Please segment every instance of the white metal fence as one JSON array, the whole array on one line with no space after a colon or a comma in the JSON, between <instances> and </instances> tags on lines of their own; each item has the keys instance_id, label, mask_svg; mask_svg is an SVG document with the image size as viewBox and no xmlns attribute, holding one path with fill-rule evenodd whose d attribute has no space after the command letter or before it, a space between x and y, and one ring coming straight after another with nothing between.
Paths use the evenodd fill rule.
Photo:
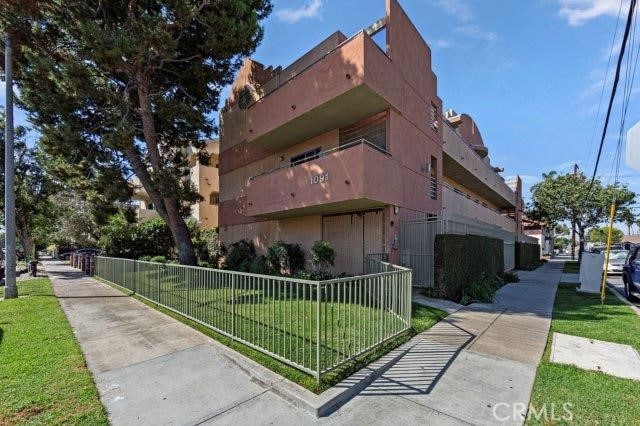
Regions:
<instances>
[{"instance_id":1,"label":"white metal fence","mask_svg":"<svg viewBox=\"0 0 640 426\"><path fill-rule=\"evenodd\" d=\"M310 374L320 380L322 375L405 331L410 327L411 313L411 270L370 258L366 260L367 275L320 281L315 281L170 264L164 264L99 256L97 260L95 276L117 285L157 304L180 314Z\"/></svg>"}]
</instances>

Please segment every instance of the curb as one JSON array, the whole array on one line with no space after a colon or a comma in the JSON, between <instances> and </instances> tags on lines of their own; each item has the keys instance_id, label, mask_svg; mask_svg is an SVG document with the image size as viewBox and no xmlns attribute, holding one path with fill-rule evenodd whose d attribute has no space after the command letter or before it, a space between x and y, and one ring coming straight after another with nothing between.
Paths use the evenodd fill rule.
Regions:
<instances>
[{"instance_id":1,"label":"curb","mask_svg":"<svg viewBox=\"0 0 640 426\"><path fill-rule=\"evenodd\" d=\"M638 315L640 315L640 308L633 304L629 301L612 285L608 283L607 284L607 288L621 301L632 308L633 311Z\"/></svg>"}]
</instances>

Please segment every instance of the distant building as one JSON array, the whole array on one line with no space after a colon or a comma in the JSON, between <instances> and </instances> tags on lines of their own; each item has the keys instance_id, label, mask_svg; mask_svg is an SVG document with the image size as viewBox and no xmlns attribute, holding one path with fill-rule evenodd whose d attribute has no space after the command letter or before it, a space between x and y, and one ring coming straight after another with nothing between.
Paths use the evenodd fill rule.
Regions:
<instances>
[{"instance_id":1,"label":"distant building","mask_svg":"<svg viewBox=\"0 0 640 426\"><path fill-rule=\"evenodd\" d=\"M196 203L191 206L191 215L202 228L214 228L218 226L219 184L219 176L218 172L219 162L219 143L216 139L208 141L205 149L211 155L208 167L198 163L195 151L190 151L188 157L188 161L191 168L188 178L204 199L203 201ZM133 199L137 206L136 210L139 221L143 222L159 216L148 194L136 178L134 181L135 190Z\"/></svg>"},{"instance_id":2,"label":"distant building","mask_svg":"<svg viewBox=\"0 0 640 426\"><path fill-rule=\"evenodd\" d=\"M523 221L524 231L525 235L535 238L539 243L541 252L541 256L552 256L554 252L554 247L555 233L553 228L549 227L546 223L529 219L525 217Z\"/></svg>"}]
</instances>

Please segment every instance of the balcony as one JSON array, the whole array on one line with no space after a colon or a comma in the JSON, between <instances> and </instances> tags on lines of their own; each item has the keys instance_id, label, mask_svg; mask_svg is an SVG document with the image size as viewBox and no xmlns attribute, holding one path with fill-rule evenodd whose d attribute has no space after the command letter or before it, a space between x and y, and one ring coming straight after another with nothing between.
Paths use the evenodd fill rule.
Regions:
<instances>
[{"instance_id":1,"label":"balcony","mask_svg":"<svg viewBox=\"0 0 640 426\"><path fill-rule=\"evenodd\" d=\"M316 214L336 213L392 205L405 205L408 199L411 206L417 210L424 207L427 199L427 178L421 175L402 168L387 152L364 140L360 140L319 154L315 159L300 164L282 167L249 179L247 191L247 215L273 219ZM414 190L422 191L422 198L415 195Z\"/></svg>"},{"instance_id":2,"label":"balcony","mask_svg":"<svg viewBox=\"0 0 640 426\"><path fill-rule=\"evenodd\" d=\"M504 230L511 232L516 232L516 226L515 221L490 208L486 207L447 185L443 185L442 196L443 194L443 215L445 218L454 219L461 216L488 224L497 226Z\"/></svg>"},{"instance_id":3,"label":"balcony","mask_svg":"<svg viewBox=\"0 0 640 426\"><path fill-rule=\"evenodd\" d=\"M444 130L443 161L443 169L444 175L452 179L501 208L513 208L516 203L515 194L504 181L501 176L474 151L450 126L445 123Z\"/></svg>"},{"instance_id":4,"label":"balcony","mask_svg":"<svg viewBox=\"0 0 640 426\"><path fill-rule=\"evenodd\" d=\"M281 83L246 109L246 128L247 142L275 152L333 129L351 124L391 107L400 109L402 105L403 88L401 75L394 64L366 33L360 32L337 46L291 78Z\"/></svg>"}]
</instances>

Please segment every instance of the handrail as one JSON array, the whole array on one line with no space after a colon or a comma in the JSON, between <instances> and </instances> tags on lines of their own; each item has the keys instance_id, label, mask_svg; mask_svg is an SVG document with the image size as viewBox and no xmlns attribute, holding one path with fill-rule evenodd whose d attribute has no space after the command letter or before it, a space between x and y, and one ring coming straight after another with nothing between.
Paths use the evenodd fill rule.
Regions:
<instances>
[{"instance_id":1,"label":"handrail","mask_svg":"<svg viewBox=\"0 0 640 426\"><path fill-rule=\"evenodd\" d=\"M282 169L286 169L319 159L332 153L348 149L358 145L366 145L386 155L391 156L391 153L363 138L361 138L345 144L318 153L315 158L308 160L300 160L297 162L290 164L285 164L259 174L249 177L248 180L250 181L258 177L272 173Z\"/></svg>"}]
</instances>

